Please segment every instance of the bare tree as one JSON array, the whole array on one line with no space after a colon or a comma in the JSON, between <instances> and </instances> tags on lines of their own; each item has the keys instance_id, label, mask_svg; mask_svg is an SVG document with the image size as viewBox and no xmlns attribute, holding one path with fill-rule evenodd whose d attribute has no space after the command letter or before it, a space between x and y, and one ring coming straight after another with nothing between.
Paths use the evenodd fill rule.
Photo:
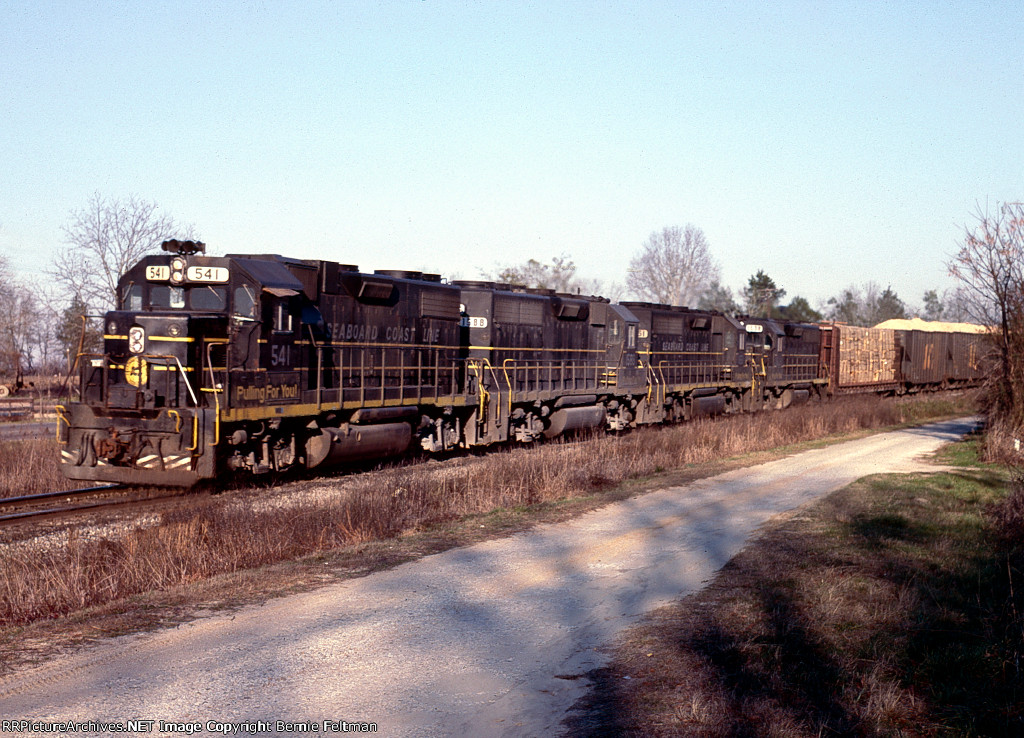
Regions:
<instances>
[{"instance_id":1,"label":"bare tree","mask_svg":"<svg viewBox=\"0 0 1024 738\"><path fill-rule=\"evenodd\" d=\"M0 293L0 351L3 355L3 372L14 373L20 370L33 371L38 338L41 328L40 313L33 295L30 290L12 289Z\"/></svg>"},{"instance_id":2,"label":"bare tree","mask_svg":"<svg viewBox=\"0 0 1024 738\"><path fill-rule=\"evenodd\" d=\"M13 278L10 265L10 262L6 254L0 254L0 293L6 292L10 289Z\"/></svg>"},{"instance_id":3,"label":"bare tree","mask_svg":"<svg viewBox=\"0 0 1024 738\"><path fill-rule=\"evenodd\" d=\"M992 400L997 413L1011 418L1016 426L1024 425L1024 401L1018 389L1024 381L1024 203L1004 203L995 214L978 206L974 215L974 225L964 227L964 237L959 250L948 264L950 274L959 280L961 288L958 293L972 320L995 327L995 337L999 360L999 374Z\"/></svg>"},{"instance_id":4,"label":"bare tree","mask_svg":"<svg viewBox=\"0 0 1024 738\"><path fill-rule=\"evenodd\" d=\"M56 281L64 286L70 294L79 297L94 310L110 308L116 304L116 285L123 273L143 256L158 249L163 240L174 237L195 240L192 226L182 226L169 215L160 213L156 203L132 196L126 200L106 199L96 192L83 209L72 211L68 222L63 228L66 246L56 257L52 274Z\"/></svg>"},{"instance_id":5,"label":"bare tree","mask_svg":"<svg viewBox=\"0 0 1024 738\"><path fill-rule=\"evenodd\" d=\"M509 265L499 268L495 273L489 274L485 273L485 277L498 282L535 288L548 289L553 289L560 292L570 292L575 280L576 266L571 258L565 253L557 257L553 257L550 264L545 264L532 258L520 265Z\"/></svg>"},{"instance_id":6,"label":"bare tree","mask_svg":"<svg viewBox=\"0 0 1024 738\"><path fill-rule=\"evenodd\" d=\"M533 288L550 289L563 293L572 293L602 295L616 301L622 292L622 287L614 282L606 285L599 279L588 279L577 276L577 267L570 256L563 254L557 257L553 257L550 264L545 264L534 259L530 259L523 264L499 267L493 272L480 270L483 277L492 281Z\"/></svg>"},{"instance_id":7,"label":"bare tree","mask_svg":"<svg viewBox=\"0 0 1024 738\"><path fill-rule=\"evenodd\" d=\"M942 297L944 309L943 319L953 322L968 322L972 320L971 313L967 306L968 301L965 296L967 291L963 288L959 287L945 290Z\"/></svg>"},{"instance_id":8,"label":"bare tree","mask_svg":"<svg viewBox=\"0 0 1024 738\"><path fill-rule=\"evenodd\" d=\"M690 223L682 228L675 226L663 228L660 232L652 232L640 251L631 259L626 285L629 290L640 298L658 302L679 305L696 305L699 298L713 282L720 278L718 265L711 255L709 245L703 231Z\"/></svg>"},{"instance_id":9,"label":"bare tree","mask_svg":"<svg viewBox=\"0 0 1024 738\"><path fill-rule=\"evenodd\" d=\"M10 331L2 330L0 334L0 385L5 385L7 379L20 369L21 363L21 357L11 340ZM8 258L0 253L0 320L7 320L12 309L16 296L16 288L12 279Z\"/></svg>"},{"instance_id":10,"label":"bare tree","mask_svg":"<svg viewBox=\"0 0 1024 738\"><path fill-rule=\"evenodd\" d=\"M45 312L41 307L37 298L38 291L12 275L7 258L0 254L0 384L5 386L19 380L21 372L30 372L41 367L45 361L45 341L41 340L45 329Z\"/></svg>"}]
</instances>

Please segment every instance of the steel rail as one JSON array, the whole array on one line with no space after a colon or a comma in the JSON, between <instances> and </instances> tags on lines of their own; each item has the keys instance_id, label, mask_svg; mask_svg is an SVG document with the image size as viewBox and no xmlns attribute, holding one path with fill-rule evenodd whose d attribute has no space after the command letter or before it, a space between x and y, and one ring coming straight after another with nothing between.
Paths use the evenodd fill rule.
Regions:
<instances>
[{"instance_id":1,"label":"steel rail","mask_svg":"<svg viewBox=\"0 0 1024 738\"><path fill-rule=\"evenodd\" d=\"M109 508L174 498L182 496L182 491L176 489L169 493L155 495L148 492L138 492L124 496L95 500L76 505L46 506L27 510L10 512L0 515L0 525L25 521L37 518L69 514L102 508ZM108 486L85 488L56 492L50 492L0 499L0 508L16 508L20 505L27 505L53 500L72 499L78 496L131 489L126 485L112 485Z\"/></svg>"},{"instance_id":2,"label":"steel rail","mask_svg":"<svg viewBox=\"0 0 1024 738\"><path fill-rule=\"evenodd\" d=\"M122 487L123 485L108 484L87 488L39 493L7 498L0 498L0 507L14 504L51 499L68 496L69 497L104 491L111 491Z\"/></svg>"}]
</instances>

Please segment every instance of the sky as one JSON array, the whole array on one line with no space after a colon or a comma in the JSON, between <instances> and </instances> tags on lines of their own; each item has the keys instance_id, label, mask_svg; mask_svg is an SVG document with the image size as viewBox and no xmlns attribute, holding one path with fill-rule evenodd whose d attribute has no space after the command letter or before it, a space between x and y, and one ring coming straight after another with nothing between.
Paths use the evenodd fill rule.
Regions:
<instances>
[{"instance_id":1,"label":"sky","mask_svg":"<svg viewBox=\"0 0 1024 738\"><path fill-rule=\"evenodd\" d=\"M890 286L907 302L919 306L924 290L953 287L945 266L977 209L1024 199L1024 2L546 2L403 0L384 2L274 2L270 0L175 2L5 0L0 9L0 248L20 277L43 279L64 240L62 226L94 196L149 199L180 222L191 225L213 254L267 252L355 264L364 269L413 269L473 280L504 265L568 255L583 278L624 283L630 259L654 230L691 223L703 230L726 284L737 292L758 269L788 292L818 305L851 284Z\"/></svg>"}]
</instances>

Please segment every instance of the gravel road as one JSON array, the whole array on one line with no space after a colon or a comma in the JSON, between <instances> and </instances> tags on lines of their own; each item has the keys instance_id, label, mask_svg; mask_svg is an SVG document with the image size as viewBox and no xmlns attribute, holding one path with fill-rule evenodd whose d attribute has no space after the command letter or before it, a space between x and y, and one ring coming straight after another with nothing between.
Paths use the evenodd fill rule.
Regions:
<instances>
[{"instance_id":1,"label":"gravel road","mask_svg":"<svg viewBox=\"0 0 1024 738\"><path fill-rule=\"evenodd\" d=\"M566 711L587 689L586 672L605 664L602 646L648 611L697 590L742 547L753 531L771 517L816 499L870 473L938 470L919 458L972 430L977 420L970 418L868 437L615 503L566 523L541 526L521 534L435 555L380 573L222 615L205 617L171 630L116 639L0 681L0 719L114 721L137 719L231 723L266 720L272 732L298 734L300 726L278 725L276 721L336 721L377 723L379 736L557 736ZM234 735L261 734L244 728Z\"/></svg>"},{"instance_id":2,"label":"gravel road","mask_svg":"<svg viewBox=\"0 0 1024 738\"><path fill-rule=\"evenodd\" d=\"M0 422L0 440L22 440L39 438L54 437L57 423L48 421L30 421L26 422Z\"/></svg>"}]
</instances>

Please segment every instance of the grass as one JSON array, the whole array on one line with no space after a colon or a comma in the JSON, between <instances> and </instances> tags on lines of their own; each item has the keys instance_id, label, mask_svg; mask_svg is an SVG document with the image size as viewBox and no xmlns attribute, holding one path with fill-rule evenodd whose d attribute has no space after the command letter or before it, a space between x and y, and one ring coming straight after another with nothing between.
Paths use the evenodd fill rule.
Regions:
<instances>
[{"instance_id":1,"label":"grass","mask_svg":"<svg viewBox=\"0 0 1024 738\"><path fill-rule=\"evenodd\" d=\"M56 441L52 438L19 441L8 441L0 442L0 497L11 497L43 491L73 489L82 486L79 482L68 480L60 473L57 462L58 454Z\"/></svg>"},{"instance_id":2,"label":"grass","mask_svg":"<svg viewBox=\"0 0 1024 738\"><path fill-rule=\"evenodd\" d=\"M958 459L967 465L957 473L869 477L772 527L725 567L708 588L655 614L621 640L611 665L593 674L594 692L578 706L570 726L570 735L719 736L1010 736L1024 732L1024 598L1024 482L1012 482L1007 469L978 461L979 440L954 445L942 460Z\"/></svg>"},{"instance_id":3,"label":"grass","mask_svg":"<svg viewBox=\"0 0 1024 738\"><path fill-rule=\"evenodd\" d=\"M245 504L231 494L198 500L193 507L164 512L155 523L98 538L75 535L75 531L41 549L9 546L0 551L0 627L17 627L116 603L127 603L148 592L163 591L328 552L406 537L487 515L529 517L532 510L547 509L572 499L611 500L623 483L724 458L871 428L969 412L969 401L919 398L913 401L879 401L874 398L857 398L824 405L809 405L779 413L738 416L616 436L599 436L581 441L502 450L485 456L389 468L344 478L301 483L317 491L300 502L282 505ZM39 491L41 470L11 474L24 491ZM484 524L488 530L502 527L492 521ZM461 541L468 537L457 533L450 540Z\"/></svg>"}]
</instances>

